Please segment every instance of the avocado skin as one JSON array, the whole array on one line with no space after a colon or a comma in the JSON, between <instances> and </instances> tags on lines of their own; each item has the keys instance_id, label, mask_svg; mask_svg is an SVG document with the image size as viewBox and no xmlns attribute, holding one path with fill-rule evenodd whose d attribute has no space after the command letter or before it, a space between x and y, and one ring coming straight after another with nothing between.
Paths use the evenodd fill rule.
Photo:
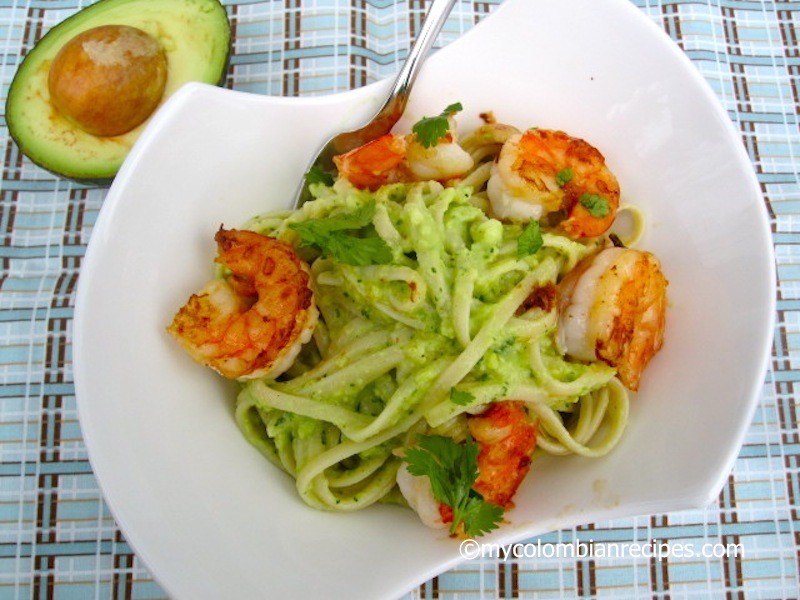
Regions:
<instances>
[{"instance_id":1,"label":"avocado skin","mask_svg":"<svg viewBox=\"0 0 800 600\"><path fill-rule=\"evenodd\" d=\"M59 176L87 185L106 186L112 182L125 157L152 116L130 132L114 137L102 138L86 133L67 121L51 104L47 84L47 74L50 62L64 44L82 31L102 25L129 25L140 28L162 41L167 52L168 78L162 103L186 82L197 81L214 85L223 85L226 79L231 52L231 29L225 8L219 0L99 0L56 25L41 38L20 64L10 86L5 108L9 134L22 152L35 164Z\"/></svg>"}]
</instances>

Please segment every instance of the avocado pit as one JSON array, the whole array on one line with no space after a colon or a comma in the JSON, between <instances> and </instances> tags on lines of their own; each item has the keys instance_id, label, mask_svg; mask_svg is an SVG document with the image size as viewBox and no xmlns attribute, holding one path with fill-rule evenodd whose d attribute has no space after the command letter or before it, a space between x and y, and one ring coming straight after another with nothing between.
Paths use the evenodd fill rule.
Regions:
<instances>
[{"instance_id":1,"label":"avocado pit","mask_svg":"<svg viewBox=\"0 0 800 600\"><path fill-rule=\"evenodd\" d=\"M81 129L95 136L106 137L120 135L132 130L146 120L158 106L163 96L167 77L167 59L161 44L151 35L135 27L124 25L104 25L84 31L67 42L55 56L49 69L48 86L52 105L67 119Z\"/></svg>"}]
</instances>

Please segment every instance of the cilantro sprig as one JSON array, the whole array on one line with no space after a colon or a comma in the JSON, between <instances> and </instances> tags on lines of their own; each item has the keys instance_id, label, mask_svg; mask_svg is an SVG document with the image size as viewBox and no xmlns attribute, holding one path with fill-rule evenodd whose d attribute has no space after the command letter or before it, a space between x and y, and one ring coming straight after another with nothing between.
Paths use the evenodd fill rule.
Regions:
<instances>
[{"instance_id":1,"label":"cilantro sprig","mask_svg":"<svg viewBox=\"0 0 800 600\"><path fill-rule=\"evenodd\" d=\"M470 437L462 445L447 437L432 435L417 438L418 445L405 451L405 458L410 474L417 476L428 476L435 499L451 507L453 511L453 519L450 529L450 533L456 533L463 524L463 533L469 537L478 537L497 528L503 516L503 508L485 501L479 492L472 488L478 477L477 457L479 452L479 446Z\"/></svg>"},{"instance_id":2,"label":"cilantro sprig","mask_svg":"<svg viewBox=\"0 0 800 600\"><path fill-rule=\"evenodd\" d=\"M425 117L412 126L412 131L424 148L429 148L434 146L448 134L450 126L449 121L449 117L454 114L463 110L462 104L458 102L448 105L439 115L431 117Z\"/></svg>"},{"instance_id":3,"label":"cilantro sprig","mask_svg":"<svg viewBox=\"0 0 800 600\"><path fill-rule=\"evenodd\" d=\"M301 222L288 224L290 228L297 232L303 247L312 246L316 247L325 254L340 262L355 266L365 266L373 264L386 264L392 260L392 251L381 237L362 235L371 224L376 209L374 199L351 213L336 215L322 219L311 219Z\"/></svg>"}]
</instances>

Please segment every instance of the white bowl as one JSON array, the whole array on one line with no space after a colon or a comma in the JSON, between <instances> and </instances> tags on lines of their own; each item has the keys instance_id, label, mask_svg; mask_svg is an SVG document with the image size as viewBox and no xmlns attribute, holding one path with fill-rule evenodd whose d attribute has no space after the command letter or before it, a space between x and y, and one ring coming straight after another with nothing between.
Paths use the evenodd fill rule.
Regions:
<instances>
[{"instance_id":1,"label":"white bowl","mask_svg":"<svg viewBox=\"0 0 800 600\"><path fill-rule=\"evenodd\" d=\"M79 413L92 464L112 512L130 544L175 599L292 597L359 598L395 597L460 561L457 542L423 526L409 509L379 506L354 514L331 514L307 508L295 493L292 480L264 460L241 436L231 415L232 386L190 361L164 331L175 310L211 273L214 231L222 224L236 226L255 213L287 205L313 152L326 135L368 117L378 106L389 85L385 82L340 95L306 99L268 98L192 84L179 91L152 121L131 153L110 190L93 233L81 275L75 319L74 356ZM621 183L624 197L644 209L649 225L642 246L658 254L671 284L665 347L647 370L622 442L606 459L550 458L538 461L517 496L509 524L485 540L505 543L581 523L702 506L713 500L732 466L757 401L771 339L774 310L773 259L766 215L750 164L729 120L698 73L673 43L626 0L508 0L478 27L431 58L417 84L405 125L459 100L464 106L460 127L475 127L478 113L491 110L499 120L517 125L559 128L589 140L602 150Z\"/></svg>"}]
</instances>

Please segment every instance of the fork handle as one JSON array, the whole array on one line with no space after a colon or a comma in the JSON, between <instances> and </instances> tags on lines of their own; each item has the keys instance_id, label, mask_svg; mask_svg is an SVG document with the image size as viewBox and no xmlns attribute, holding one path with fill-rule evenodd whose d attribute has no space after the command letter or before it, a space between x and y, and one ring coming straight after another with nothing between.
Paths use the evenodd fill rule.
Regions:
<instances>
[{"instance_id":1,"label":"fork handle","mask_svg":"<svg viewBox=\"0 0 800 600\"><path fill-rule=\"evenodd\" d=\"M457 0L432 0L430 8L417 37L393 85L388 99L379 112L378 116L392 119L393 123L397 121L403 113L415 80L424 61L422 60L430 50Z\"/></svg>"}]
</instances>

